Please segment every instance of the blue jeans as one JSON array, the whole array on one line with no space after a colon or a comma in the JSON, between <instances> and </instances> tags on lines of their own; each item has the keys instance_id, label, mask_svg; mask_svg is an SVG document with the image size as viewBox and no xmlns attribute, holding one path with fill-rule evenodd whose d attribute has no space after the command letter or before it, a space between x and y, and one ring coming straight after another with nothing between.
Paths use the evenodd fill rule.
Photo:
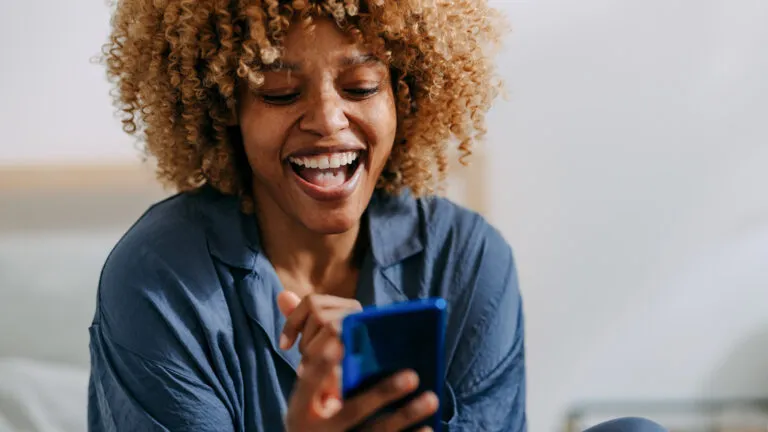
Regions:
<instances>
[{"instance_id":1,"label":"blue jeans","mask_svg":"<svg viewBox=\"0 0 768 432\"><path fill-rule=\"evenodd\" d=\"M667 432L667 430L661 426L649 420L638 418L622 418L603 423L588 429L584 432Z\"/></svg>"}]
</instances>

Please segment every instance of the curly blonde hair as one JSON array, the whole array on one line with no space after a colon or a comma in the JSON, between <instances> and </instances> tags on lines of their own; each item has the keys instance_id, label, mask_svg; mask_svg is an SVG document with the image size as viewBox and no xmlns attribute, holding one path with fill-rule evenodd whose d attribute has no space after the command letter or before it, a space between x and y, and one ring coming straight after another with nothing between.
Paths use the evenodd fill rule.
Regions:
<instances>
[{"instance_id":1,"label":"curly blonde hair","mask_svg":"<svg viewBox=\"0 0 768 432\"><path fill-rule=\"evenodd\" d=\"M122 114L123 129L143 142L146 155L156 158L158 179L180 191L192 190L206 183L227 194L240 195L248 209L252 174L244 156L239 128L229 126L236 115L237 87L243 83L255 88L263 83L262 66L276 61L280 56L283 39L291 23L299 21L311 27L313 18L328 17L369 48L390 67L398 117L398 131L391 155L377 186L393 194L407 187L417 196L433 192L444 180L448 166L448 143L457 141L462 163L485 133L485 116L501 86L491 60L505 27L498 13L480 0L116 0L110 39L103 50L109 78L114 84L115 105Z\"/></svg>"}]
</instances>

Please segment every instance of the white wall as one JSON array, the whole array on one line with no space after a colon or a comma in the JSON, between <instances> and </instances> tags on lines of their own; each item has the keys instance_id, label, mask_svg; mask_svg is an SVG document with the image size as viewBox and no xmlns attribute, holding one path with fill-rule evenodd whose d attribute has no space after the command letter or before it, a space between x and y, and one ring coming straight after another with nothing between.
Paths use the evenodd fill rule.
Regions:
<instances>
[{"instance_id":1,"label":"white wall","mask_svg":"<svg viewBox=\"0 0 768 432\"><path fill-rule=\"evenodd\" d=\"M533 431L552 430L557 416L573 401L584 399L672 398L768 394L768 168L768 2L761 0L696 0L590 1L545 0L496 2L509 13L515 29L501 66L508 81L511 99L494 113L490 149L491 216L516 248L527 311L530 418Z\"/></svg>"},{"instance_id":2,"label":"white wall","mask_svg":"<svg viewBox=\"0 0 768 432\"><path fill-rule=\"evenodd\" d=\"M768 3L763 0L495 1L508 13L514 29L501 62L511 99L492 112L487 156L488 214L515 246L526 304L528 332L529 412L532 431L553 431L567 406L582 399L676 398L768 393L768 222L768 144ZM108 12L102 2L50 2L0 2L0 50L3 96L0 100L0 164L135 160L133 141L123 135L111 111L103 69L89 63L108 31Z\"/></svg>"},{"instance_id":3,"label":"white wall","mask_svg":"<svg viewBox=\"0 0 768 432\"><path fill-rule=\"evenodd\" d=\"M0 129L4 133L0 145L0 166L15 164L107 162L137 159L133 140L121 131L119 121L114 117L104 68L91 62L99 54L108 34L110 11L105 1L76 1L66 2L51 0L36 2L11 0L0 2L0 60L0 84L2 91L0 102Z\"/></svg>"}]
</instances>

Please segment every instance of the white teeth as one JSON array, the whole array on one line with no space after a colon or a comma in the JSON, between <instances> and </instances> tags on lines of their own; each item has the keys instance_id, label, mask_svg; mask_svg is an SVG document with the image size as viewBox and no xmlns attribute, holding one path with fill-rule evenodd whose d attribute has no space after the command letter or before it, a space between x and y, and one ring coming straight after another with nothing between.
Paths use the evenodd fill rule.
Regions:
<instances>
[{"instance_id":1,"label":"white teeth","mask_svg":"<svg viewBox=\"0 0 768 432\"><path fill-rule=\"evenodd\" d=\"M325 181L330 181L338 178L344 175L344 174L335 173L331 172L323 172L317 175L318 180Z\"/></svg>"},{"instance_id":2,"label":"white teeth","mask_svg":"<svg viewBox=\"0 0 768 432\"><path fill-rule=\"evenodd\" d=\"M330 157L330 168L338 168L342 165L340 156L338 155L334 155Z\"/></svg>"},{"instance_id":3,"label":"white teeth","mask_svg":"<svg viewBox=\"0 0 768 432\"><path fill-rule=\"evenodd\" d=\"M351 152L335 153L331 155L321 155L309 157L290 157L289 161L294 164L308 168L325 169L332 169L351 164L358 158L360 152L354 151Z\"/></svg>"}]
</instances>

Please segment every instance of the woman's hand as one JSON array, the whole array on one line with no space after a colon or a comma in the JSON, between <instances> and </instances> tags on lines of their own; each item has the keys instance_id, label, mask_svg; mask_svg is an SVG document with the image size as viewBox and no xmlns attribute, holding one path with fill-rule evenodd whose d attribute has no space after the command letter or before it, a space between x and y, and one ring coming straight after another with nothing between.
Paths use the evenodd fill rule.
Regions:
<instances>
[{"instance_id":1,"label":"woman's hand","mask_svg":"<svg viewBox=\"0 0 768 432\"><path fill-rule=\"evenodd\" d=\"M304 357L307 347L318 334L324 328L338 336L341 331L341 322L346 315L362 310L362 306L358 301L329 295L311 294L301 299L295 294L289 291L283 291L278 295L277 302L281 312L287 318L280 340L280 348L286 350L291 348L301 333L301 340L299 344L299 351Z\"/></svg>"},{"instance_id":2,"label":"woman's hand","mask_svg":"<svg viewBox=\"0 0 768 432\"><path fill-rule=\"evenodd\" d=\"M418 378L415 373L408 371L398 373L367 391L342 403L337 390L335 395L328 393L329 382L335 381L337 389L340 363L343 353L343 347L334 332L322 329L306 348L304 369L290 398L286 420L286 432L331 432L344 431L362 424L373 415L386 406L405 397L418 388ZM398 431L423 420L435 412L438 405L438 398L433 393L425 393L397 411L364 426L364 430L373 432Z\"/></svg>"},{"instance_id":3,"label":"woman's hand","mask_svg":"<svg viewBox=\"0 0 768 432\"><path fill-rule=\"evenodd\" d=\"M286 422L287 431L343 431L359 425L386 406L407 396L418 388L418 378L415 373L407 371L396 374L364 393L342 403L340 390L341 372L340 363L344 352L339 337L341 320L348 314L362 310L357 301L330 296L316 295L306 296L303 300L291 292L285 291L278 296L278 306L287 319L280 343L281 349L289 349L301 334L300 351L302 355L302 362L298 371L299 379L290 400ZM438 399L433 393L429 392L418 397L397 411L366 424L364 430L377 431L398 431L421 421L433 414L438 409Z\"/></svg>"}]
</instances>

